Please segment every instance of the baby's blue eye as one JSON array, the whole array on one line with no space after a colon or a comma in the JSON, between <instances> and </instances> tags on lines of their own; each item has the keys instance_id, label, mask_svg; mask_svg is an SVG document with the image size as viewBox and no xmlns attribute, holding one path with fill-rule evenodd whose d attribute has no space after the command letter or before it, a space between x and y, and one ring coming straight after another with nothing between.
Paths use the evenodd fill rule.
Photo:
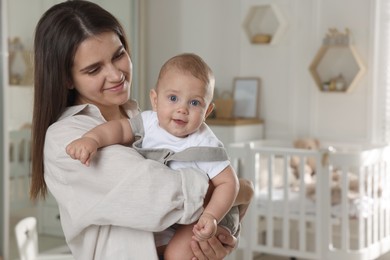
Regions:
<instances>
[{"instance_id":1,"label":"baby's blue eye","mask_svg":"<svg viewBox=\"0 0 390 260\"><path fill-rule=\"evenodd\" d=\"M169 100L173 102L177 101L178 97L177 99L177 96L173 95L169 97Z\"/></svg>"},{"instance_id":2,"label":"baby's blue eye","mask_svg":"<svg viewBox=\"0 0 390 260\"><path fill-rule=\"evenodd\" d=\"M193 106L199 106L200 104L201 103L197 100L193 100L189 103Z\"/></svg>"}]
</instances>

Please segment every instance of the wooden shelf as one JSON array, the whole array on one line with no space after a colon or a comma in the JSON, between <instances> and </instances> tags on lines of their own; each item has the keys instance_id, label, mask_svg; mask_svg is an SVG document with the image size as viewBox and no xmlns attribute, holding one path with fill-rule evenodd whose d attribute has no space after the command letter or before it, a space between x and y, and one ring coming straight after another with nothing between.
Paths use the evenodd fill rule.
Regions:
<instances>
[{"instance_id":1,"label":"wooden shelf","mask_svg":"<svg viewBox=\"0 0 390 260\"><path fill-rule=\"evenodd\" d=\"M238 118L224 119L220 119L215 118L211 119L207 119L206 122L209 125L224 125L228 126L241 125L261 124L263 123L263 120L256 118Z\"/></svg>"},{"instance_id":2,"label":"wooden shelf","mask_svg":"<svg viewBox=\"0 0 390 260\"><path fill-rule=\"evenodd\" d=\"M314 80L320 91L327 92L337 92L341 93L350 92L365 72L366 69L364 64L354 45L350 43L349 30L346 29L346 33L341 33L334 29L330 29L328 34L324 39L323 45L320 48L314 58L309 68L309 70Z\"/></svg>"},{"instance_id":3,"label":"wooden shelf","mask_svg":"<svg viewBox=\"0 0 390 260\"><path fill-rule=\"evenodd\" d=\"M277 43L284 32L286 28L286 22L284 17L278 7L274 4L266 4L264 5L258 5L250 7L250 8L244 22L243 26L249 39L252 44L259 44L272 45Z\"/></svg>"}]
</instances>

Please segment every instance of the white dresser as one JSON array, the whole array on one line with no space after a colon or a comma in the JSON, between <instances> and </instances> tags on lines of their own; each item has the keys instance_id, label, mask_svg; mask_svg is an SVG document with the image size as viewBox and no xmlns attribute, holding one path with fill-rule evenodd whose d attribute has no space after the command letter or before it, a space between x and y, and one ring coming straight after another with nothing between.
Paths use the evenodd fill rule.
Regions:
<instances>
[{"instance_id":1,"label":"white dresser","mask_svg":"<svg viewBox=\"0 0 390 260\"><path fill-rule=\"evenodd\" d=\"M40 201L39 206L39 219L38 230L40 234L43 234L63 237L64 236L60 220L60 215L57 203L53 196L48 191L45 201Z\"/></svg>"},{"instance_id":2,"label":"white dresser","mask_svg":"<svg viewBox=\"0 0 390 260\"><path fill-rule=\"evenodd\" d=\"M218 138L222 141L225 147L226 147L231 143L246 141L262 139L264 138L264 125L261 119L240 119L207 119L206 122L207 124Z\"/></svg>"}]
</instances>

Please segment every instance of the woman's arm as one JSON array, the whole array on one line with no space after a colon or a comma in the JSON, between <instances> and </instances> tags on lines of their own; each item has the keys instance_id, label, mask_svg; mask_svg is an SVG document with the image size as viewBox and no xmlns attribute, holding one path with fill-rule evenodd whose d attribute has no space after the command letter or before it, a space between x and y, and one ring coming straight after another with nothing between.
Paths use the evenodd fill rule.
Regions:
<instances>
[{"instance_id":1,"label":"woman's arm","mask_svg":"<svg viewBox=\"0 0 390 260\"><path fill-rule=\"evenodd\" d=\"M238 206L240 219L240 223L246 212L248 207L254 195L254 187L252 182L246 179L240 178L239 181L240 188L234 204L236 206Z\"/></svg>"}]
</instances>

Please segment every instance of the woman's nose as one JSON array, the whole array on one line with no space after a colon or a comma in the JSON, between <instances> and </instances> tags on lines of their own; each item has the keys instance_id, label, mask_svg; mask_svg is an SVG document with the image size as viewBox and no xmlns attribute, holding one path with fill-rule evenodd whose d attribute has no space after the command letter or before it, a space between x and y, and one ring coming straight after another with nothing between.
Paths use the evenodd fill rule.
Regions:
<instances>
[{"instance_id":1,"label":"woman's nose","mask_svg":"<svg viewBox=\"0 0 390 260\"><path fill-rule=\"evenodd\" d=\"M119 69L112 65L108 67L110 68L109 69L107 75L107 79L111 82L120 82L122 81L124 77L124 73Z\"/></svg>"}]
</instances>

